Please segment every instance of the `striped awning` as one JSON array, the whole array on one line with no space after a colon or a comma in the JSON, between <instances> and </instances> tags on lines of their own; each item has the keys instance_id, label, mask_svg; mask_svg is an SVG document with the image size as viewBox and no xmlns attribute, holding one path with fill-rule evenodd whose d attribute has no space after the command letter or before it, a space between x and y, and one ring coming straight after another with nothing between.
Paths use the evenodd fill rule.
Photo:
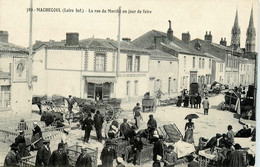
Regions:
<instances>
[{"instance_id":1,"label":"striped awning","mask_svg":"<svg viewBox=\"0 0 260 167\"><path fill-rule=\"evenodd\" d=\"M103 77L86 77L86 81L89 83L102 84L107 82L108 83L112 83L116 82L116 78L114 77L105 77L101 76Z\"/></svg>"}]
</instances>

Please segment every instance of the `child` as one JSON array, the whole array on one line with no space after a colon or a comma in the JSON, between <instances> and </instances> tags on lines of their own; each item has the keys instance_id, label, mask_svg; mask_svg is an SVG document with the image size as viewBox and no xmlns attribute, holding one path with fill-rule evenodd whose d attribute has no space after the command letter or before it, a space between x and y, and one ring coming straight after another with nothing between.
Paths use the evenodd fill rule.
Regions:
<instances>
[{"instance_id":1,"label":"child","mask_svg":"<svg viewBox=\"0 0 260 167\"><path fill-rule=\"evenodd\" d=\"M167 167L174 167L174 166L176 163L177 159L177 155L174 151L174 146L170 145L168 146L168 150L166 154L165 153L164 166Z\"/></svg>"}]
</instances>

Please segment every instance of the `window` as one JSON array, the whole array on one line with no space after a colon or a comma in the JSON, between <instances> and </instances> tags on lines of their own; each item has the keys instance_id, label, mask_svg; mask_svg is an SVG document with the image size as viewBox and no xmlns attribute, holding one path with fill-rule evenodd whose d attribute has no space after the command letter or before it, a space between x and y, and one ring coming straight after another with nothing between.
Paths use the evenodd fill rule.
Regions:
<instances>
[{"instance_id":1,"label":"window","mask_svg":"<svg viewBox=\"0 0 260 167\"><path fill-rule=\"evenodd\" d=\"M132 64L133 56L131 55L127 55L127 71L130 72L132 71Z\"/></svg>"},{"instance_id":2,"label":"window","mask_svg":"<svg viewBox=\"0 0 260 167\"><path fill-rule=\"evenodd\" d=\"M135 83L135 95L138 95L138 80L136 80Z\"/></svg>"},{"instance_id":3,"label":"window","mask_svg":"<svg viewBox=\"0 0 260 167\"><path fill-rule=\"evenodd\" d=\"M186 56L184 56L184 62L183 67L186 68Z\"/></svg>"},{"instance_id":4,"label":"window","mask_svg":"<svg viewBox=\"0 0 260 167\"><path fill-rule=\"evenodd\" d=\"M135 71L140 71L140 56L136 56L135 59Z\"/></svg>"},{"instance_id":5,"label":"window","mask_svg":"<svg viewBox=\"0 0 260 167\"><path fill-rule=\"evenodd\" d=\"M212 60L210 58L209 60L209 69L211 69L212 64Z\"/></svg>"},{"instance_id":6,"label":"window","mask_svg":"<svg viewBox=\"0 0 260 167\"><path fill-rule=\"evenodd\" d=\"M221 63L220 66L220 72L223 72L223 63Z\"/></svg>"},{"instance_id":7,"label":"window","mask_svg":"<svg viewBox=\"0 0 260 167\"><path fill-rule=\"evenodd\" d=\"M3 108L9 108L10 106L11 95L10 90L10 86L0 86L0 109Z\"/></svg>"},{"instance_id":8,"label":"window","mask_svg":"<svg viewBox=\"0 0 260 167\"><path fill-rule=\"evenodd\" d=\"M127 81L126 84L126 95L129 96L130 94L130 81Z\"/></svg>"},{"instance_id":9,"label":"window","mask_svg":"<svg viewBox=\"0 0 260 167\"><path fill-rule=\"evenodd\" d=\"M201 67L201 58L199 58L199 70Z\"/></svg>"},{"instance_id":10,"label":"window","mask_svg":"<svg viewBox=\"0 0 260 167\"><path fill-rule=\"evenodd\" d=\"M195 64L196 66L195 61L196 60L194 56L193 59L193 68L195 68Z\"/></svg>"},{"instance_id":11,"label":"window","mask_svg":"<svg viewBox=\"0 0 260 167\"><path fill-rule=\"evenodd\" d=\"M105 54L96 54L95 59L95 71L105 71Z\"/></svg>"},{"instance_id":12,"label":"window","mask_svg":"<svg viewBox=\"0 0 260 167\"><path fill-rule=\"evenodd\" d=\"M204 67L205 63L205 59L203 57L202 62L202 69L204 69L205 65Z\"/></svg>"}]
</instances>

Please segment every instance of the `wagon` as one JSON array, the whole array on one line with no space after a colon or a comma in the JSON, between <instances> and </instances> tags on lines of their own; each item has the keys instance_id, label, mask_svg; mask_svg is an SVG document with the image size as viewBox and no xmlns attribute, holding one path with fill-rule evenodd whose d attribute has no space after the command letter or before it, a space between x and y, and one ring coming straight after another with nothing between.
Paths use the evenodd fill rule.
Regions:
<instances>
[{"instance_id":1,"label":"wagon","mask_svg":"<svg viewBox=\"0 0 260 167\"><path fill-rule=\"evenodd\" d=\"M146 97L142 99L142 109L144 113L147 108L148 108L149 111L152 111L150 110L155 111L156 109L156 98L152 97Z\"/></svg>"}]
</instances>

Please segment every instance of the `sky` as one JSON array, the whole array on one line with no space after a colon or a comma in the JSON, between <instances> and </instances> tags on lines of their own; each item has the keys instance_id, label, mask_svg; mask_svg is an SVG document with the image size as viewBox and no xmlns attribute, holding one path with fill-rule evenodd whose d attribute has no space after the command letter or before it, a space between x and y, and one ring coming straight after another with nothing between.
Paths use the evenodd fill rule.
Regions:
<instances>
[{"instance_id":1,"label":"sky","mask_svg":"<svg viewBox=\"0 0 260 167\"><path fill-rule=\"evenodd\" d=\"M241 47L245 47L246 32L249 22L251 8L253 5L254 13L254 24L257 31L257 39L258 37L258 0L164 0L98 0L33 0L33 7L36 11L39 8L59 8L63 11L63 8L78 9L85 9L84 13L68 12L60 12L56 13L48 12L33 12L33 43L37 40L44 41L55 40L59 41L65 39L67 32L78 32L80 39L90 38L94 36L96 38L106 38L117 39L118 29L118 13L108 13L109 9L116 10L120 5L123 10L141 10L142 13L121 13L121 37L128 37L133 40L151 30L157 30L167 32L169 19L172 23L172 27L175 36L181 39L181 33L190 31L191 39L199 38L203 39L206 31L211 31L213 38L213 42L218 43L222 37L227 39L229 46L231 39L231 30L234 23L236 9L238 9L238 15L241 32ZM29 43L29 13L27 9L30 5L30 0L0 0L0 30L5 30L9 32L9 42L23 46L28 47ZM104 9L108 12L106 13L95 13L94 10L101 10ZM144 9L152 12L150 13L143 13ZM89 13L89 8L94 13Z\"/></svg>"}]
</instances>

